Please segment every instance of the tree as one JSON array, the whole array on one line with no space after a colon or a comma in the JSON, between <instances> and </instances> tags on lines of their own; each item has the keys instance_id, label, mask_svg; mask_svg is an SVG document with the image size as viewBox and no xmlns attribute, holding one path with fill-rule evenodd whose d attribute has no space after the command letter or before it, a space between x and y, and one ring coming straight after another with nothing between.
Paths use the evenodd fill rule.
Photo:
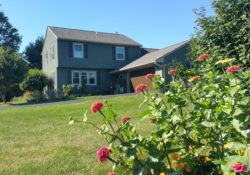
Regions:
<instances>
[{"instance_id":1,"label":"tree","mask_svg":"<svg viewBox=\"0 0 250 175\"><path fill-rule=\"evenodd\" d=\"M24 54L24 58L29 62L31 67L34 68L41 69L42 67L42 56L41 54L43 46L44 40L43 36L38 37L35 41L36 42L31 42L25 47Z\"/></svg>"},{"instance_id":2,"label":"tree","mask_svg":"<svg viewBox=\"0 0 250 175\"><path fill-rule=\"evenodd\" d=\"M27 71L27 66L26 64L22 59L19 53L13 52L13 50L9 48L0 46L0 96L1 96L4 103L6 102L6 94L8 90L14 86L19 84L22 80L23 79L25 74Z\"/></svg>"},{"instance_id":3,"label":"tree","mask_svg":"<svg viewBox=\"0 0 250 175\"><path fill-rule=\"evenodd\" d=\"M216 15L213 17L206 17L204 8L195 12L198 16L197 23L197 29L193 37L191 46L193 55L195 58L202 53L207 53L212 56L217 57L217 61L220 59L229 58L233 58L237 60L241 66L248 67L250 66L250 0L218 0L214 1L212 5L215 10Z\"/></svg>"},{"instance_id":4,"label":"tree","mask_svg":"<svg viewBox=\"0 0 250 175\"><path fill-rule=\"evenodd\" d=\"M9 23L8 18L9 17L5 16L4 12L0 11L0 46L9 47L14 51L18 51L22 40L22 37L19 35L18 30Z\"/></svg>"},{"instance_id":5,"label":"tree","mask_svg":"<svg viewBox=\"0 0 250 175\"><path fill-rule=\"evenodd\" d=\"M43 91L44 88L50 83L49 79L45 74L45 73L40 70L36 69L30 69L24 79L23 82L20 83L20 88L24 91Z\"/></svg>"}]
</instances>

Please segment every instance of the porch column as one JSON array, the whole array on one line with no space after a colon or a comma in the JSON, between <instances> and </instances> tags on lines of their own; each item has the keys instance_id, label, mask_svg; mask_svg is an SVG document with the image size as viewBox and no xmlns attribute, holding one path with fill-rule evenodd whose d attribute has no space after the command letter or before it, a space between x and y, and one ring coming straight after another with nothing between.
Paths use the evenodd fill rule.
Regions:
<instances>
[{"instance_id":1,"label":"porch column","mask_svg":"<svg viewBox=\"0 0 250 175\"><path fill-rule=\"evenodd\" d=\"M126 81L127 93L131 92L130 91L130 73L129 70L126 74Z\"/></svg>"}]
</instances>

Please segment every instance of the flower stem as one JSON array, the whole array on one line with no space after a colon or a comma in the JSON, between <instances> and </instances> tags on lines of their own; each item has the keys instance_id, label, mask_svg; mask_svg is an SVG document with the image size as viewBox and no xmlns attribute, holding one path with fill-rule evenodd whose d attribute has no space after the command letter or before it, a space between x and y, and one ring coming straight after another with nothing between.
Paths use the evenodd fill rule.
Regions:
<instances>
[{"instance_id":1,"label":"flower stem","mask_svg":"<svg viewBox=\"0 0 250 175\"><path fill-rule=\"evenodd\" d=\"M169 156L167 152L166 146L164 142L165 141L162 141L164 149L165 150L168 163L169 163L171 173L173 171L171 163Z\"/></svg>"},{"instance_id":2,"label":"flower stem","mask_svg":"<svg viewBox=\"0 0 250 175\"><path fill-rule=\"evenodd\" d=\"M114 133L116 133L112 125L108 119L107 121L111 128ZM106 119L106 117L102 111L100 110L99 109L100 114Z\"/></svg>"}]
</instances>

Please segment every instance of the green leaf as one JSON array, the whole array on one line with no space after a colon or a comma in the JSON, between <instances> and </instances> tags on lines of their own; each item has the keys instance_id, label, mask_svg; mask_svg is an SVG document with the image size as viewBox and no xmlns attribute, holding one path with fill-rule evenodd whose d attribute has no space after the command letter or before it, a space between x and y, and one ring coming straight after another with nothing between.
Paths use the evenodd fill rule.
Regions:
<instances>
[{"instance_id":1,"label":"green leaf","mask_svg":"<svg viewBox=\"0 0 250 175\"><path fill-rule=\"evenodd\" d=\"M204 121L200 124L206 127L212 127L216 126L216 123L207 121Z\"/></svg>"},{"instance_id":2,"label":"green leaf","mask_svg":"<svg viewBox=\"0 0 250 175\"><path fill-rule=\"evenodd\" d=\"M141 118L144 119L150 116L148 115L151 114L151 110L150 109L148 110L143 111L140 115Z\"/></svg>"},{"instance_id":3,"label":"green leaf","mask_svg":"<svg viewBox=\"0 0 250 175\"><path fill-rule=\"evenodd\" d=\"M84 123L87 122L88 118L87 117L87 109L84 114L83 121Z\"/></svg>"},{"instance_id":4,"label":"green leaf","mask_svg":"<svg viewBox=\"0 0 250 175\"><path fill-rule=\"evenodd\" d=\"M230 142L226 144L226 147L229 149L234 151L246 149L247 147L247 145L245 145L239 142Z\"/></svg>"},{"instance_id":5,"label":"green leaf","mask_svg":"<svg viewBox=\"0 0 250 175\"><path fill-rule=\"evenodd\" d=\"M248 168L249 166L250 168L250 147L249 147L245 150L244 157L247 161Z\"/></svg>"}]
</instances>

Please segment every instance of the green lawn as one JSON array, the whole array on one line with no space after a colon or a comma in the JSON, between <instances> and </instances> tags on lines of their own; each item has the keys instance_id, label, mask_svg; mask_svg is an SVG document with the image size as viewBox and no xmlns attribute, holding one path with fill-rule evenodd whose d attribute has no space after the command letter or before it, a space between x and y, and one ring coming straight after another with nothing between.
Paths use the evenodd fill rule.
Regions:
<instances>
[{"instance_id":1,"label":"green lawn","mask_svg":"<svg viewBox=\"0 0 250 175\"><path fill-rule=\"evenodd\" d=\"M68 125L68 116L70 115L81 118L85 110L88 109L88 118L100 124L101 117L90 112L90 106L93 101L86 101L88 102L58 105L49 105L45 107L39 107L16 109L12 109L0 111L0 174L6 175L10 174L27 175L35 174L36 175L64 175L76 174L99 175L103 174L106 175L112 165L108 163L101 164L96 161L96 150L106 142L99 136L97 131L93 128L87 125L83 126L82 124ZM141 111L138 107L143 100L142 96L134 95L136 96L120 97L109 99L109 102L113 104L113 107L120 117L125 114L129 114L134 117L132 121L135 123L139 121L138 117ZM149 128L153 126L148 121L144 121L141 125L142 126L140 132L145 132L145 128Z\"/></svg>"}]
</instances>

